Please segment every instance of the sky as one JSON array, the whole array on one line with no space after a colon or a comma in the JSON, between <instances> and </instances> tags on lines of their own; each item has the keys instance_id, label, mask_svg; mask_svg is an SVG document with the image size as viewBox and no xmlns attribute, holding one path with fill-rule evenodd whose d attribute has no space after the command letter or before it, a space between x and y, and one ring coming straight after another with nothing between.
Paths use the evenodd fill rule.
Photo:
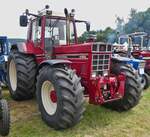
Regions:
<instances>
[{"instance_id":1,"label":"sky","mask_svg":"<svg viewBox=\"0 0 150 137\"><path fill-rule=\"evenodd\" d=\"M51 9L55 11L62 12L63 12L64 8L68 8L70 11L73 7L76 11L76 19L81 19L85 20L90 21L91 25L91 29L98 30L103 29L109 26L110 26L115 29L115 21L116 15L124 18L127 20L128 19L131 8L137 9L139 11L143 11L150 7L150 0L1 0L0 9L0 15L1 19L0 24L0 36L5 35L9 37L10 38L26 38L27 30L27 28L23 28L19 26L19 16L26 10L24 9L28 9L32 12L37 13L38 10L43 9L43 8L46 4L50 5Z\"/></svg>"}]
</instances>

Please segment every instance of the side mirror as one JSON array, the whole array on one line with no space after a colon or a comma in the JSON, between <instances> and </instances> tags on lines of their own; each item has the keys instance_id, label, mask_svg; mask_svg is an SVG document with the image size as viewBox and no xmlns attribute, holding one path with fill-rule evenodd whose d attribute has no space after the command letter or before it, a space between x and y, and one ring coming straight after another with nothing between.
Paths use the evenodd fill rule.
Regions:
<instances>
[{"instance_id":1,"label":"side mirror","mask_svg":"<svg viewBox=\"0 0 150 137\"><path fill-rule=\"evenodd\" d=\"M90 23L88 22L86 22L86 29L89 33L90 29Z\"/></svg>"},{"instance_id":2,"label":"side mirror","mask_svg":"<svg viewBox=\"0 0 150 137\"><path fill-rule=\"evenodd\" d=\"M27 26L28 22L28 17L25 15L21 15L20 18L20 26L25 27Z\"/></svg>"}]
</instances>

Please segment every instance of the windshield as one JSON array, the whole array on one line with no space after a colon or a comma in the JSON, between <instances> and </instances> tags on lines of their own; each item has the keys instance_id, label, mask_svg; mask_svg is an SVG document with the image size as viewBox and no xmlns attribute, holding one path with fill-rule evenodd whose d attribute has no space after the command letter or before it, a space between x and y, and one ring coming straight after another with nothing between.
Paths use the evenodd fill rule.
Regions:
<instances>
[{"instance_id":1,"label":"windshield","mask_svg":"<svg viewBox=\"0 0 150 137\"><path fill-rule=\"evenodd\" d=\"M81 42L86 41L87 37L86 32L85 34L86 30L86 26L85 22L76 22L76 26L77 34L78 43L83 43Z\"/></svg>"},{"instance_id":2,"label":"windshield","mask_svg":"<svg viewBox=\"0 0 150 137\"><path fill-rule=\"evenodd\" d=\"M138 46L143 49L149 49L150 47L150 38L146 36L141 36L137 37L133 37L132 40L133 46Z\"/></svg>"},{"instance_id":3,"label":"windshield","mask_svg":"<svg viewBox=\"0 0 150 137\"><path fill-rule=\"evenodd\" d=\"M67 34L66 25L66 20L60 19L61 18L56 19L52 19L48 18L46 19L45 32L45 46L52 45L52 46L59 45L66 45L67 43L66 32ZM81 37L86 31L86 25L85 21L81 21L75 20L76 28L77 38L79 42ZM75 33L73 21L70 21L69 24L70 24L69 29L69 33L70 39L69 37L70 43L71 44L75 44L75 39L76 35Z\"/></svg>"},{"instance_id":4,"label":"windshield","mask_svg":"<svg viewBox=\"0 0 150 137\"><path fill-rule=\"evenodd\" d=\"M49 44L48 45L50 44L55 45L66 44L66 22L65 20L53 19L46 19L45 34L45 44Z\"/></svg>"},{"instance_id":5,"label":"windshield","mask_svg":"<svg viewBox=\"0 0 150 137\"><path fill-rule=\"evenodd\" d=\"M66 20L58 19L46 19L45 34L45 43L49 42L47 43L51 42L51 44L55 46L56 45L65 45L67 44L66 31ZM70 21L69 32L70 30L69 34L70 32L70 44L74 44L75 43L75 39L74 26L72 21Z\"/></svg>"},{"instance_id":6,"label":"windshield","mask_svg":"<svg viewBox=\"0 0 150 137\"><path fill-rule=\"evenodd\" d=\"M131 43L132 41L131 46L134 47L138 47L144 49L149 49L150 51L150 37L146 36L132 36L131 39ZM129 43L128 39L129 41L129 37L120 37L119 40L120 45L121 44L125 44L125 43L129 44L128 41Z\"/></svg>"}]
</instances>

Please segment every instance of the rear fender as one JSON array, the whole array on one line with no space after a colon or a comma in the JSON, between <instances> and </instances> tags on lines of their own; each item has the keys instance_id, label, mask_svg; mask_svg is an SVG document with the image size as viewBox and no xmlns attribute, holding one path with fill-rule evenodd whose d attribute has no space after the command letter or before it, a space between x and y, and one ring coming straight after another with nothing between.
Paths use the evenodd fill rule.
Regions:
<instances>
[{"instance_id":1,"label":"rear fender","mask_svg":"<svg viewBox=\"0 0 150 137\"><path fill-rule=\"evenodd\" d=\"M112 62L121 63L126 63L130 61L132 59L125 57L123 57L118 55L114 55L113 57L112 55Z\"/></svg>"},{"instance_id":2,"label":"rear fender","mask_svg":"<svg viewBox=\"0 0 150 137\"><path fill-rule=\"evenodd\" d=\"M139 65L141 62L145 62L146 61L132 58L117 56L113 56L112 59L112 63L116 63L129 64L135 69L138 70L139 69Z\"/></svg>"}]
</instances>

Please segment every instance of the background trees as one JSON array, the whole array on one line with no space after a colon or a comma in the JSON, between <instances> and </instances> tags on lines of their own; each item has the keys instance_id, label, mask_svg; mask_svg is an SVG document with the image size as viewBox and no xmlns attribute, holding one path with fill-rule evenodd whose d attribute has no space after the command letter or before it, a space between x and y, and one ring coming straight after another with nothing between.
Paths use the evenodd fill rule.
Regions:
<instances>
[{"instance_id":1,"label":"background trees","mask_svg":"<svg viewBox=\"0 0 150 137\"><path fill-rule=\"evenodd\" d=\"M96 36L96 41L107 42L112 43L117 42L118 36L119 35L131 33L135 32L139 32L139 31L148 33L149 35L150 33L150 9L149 7L146 11L138 12L137 10L133 9L131 9L128 22L126 23L125 23L124 19L119 17L118 15L116 18L116 29L112 29L111 27L107 27L106 29L102 30L93 30L88 33L89 32L84 32L80 38L79 36L79 42L85 42L90 33L91 36L91 34Z\"/></svg>"}]
</instances>

